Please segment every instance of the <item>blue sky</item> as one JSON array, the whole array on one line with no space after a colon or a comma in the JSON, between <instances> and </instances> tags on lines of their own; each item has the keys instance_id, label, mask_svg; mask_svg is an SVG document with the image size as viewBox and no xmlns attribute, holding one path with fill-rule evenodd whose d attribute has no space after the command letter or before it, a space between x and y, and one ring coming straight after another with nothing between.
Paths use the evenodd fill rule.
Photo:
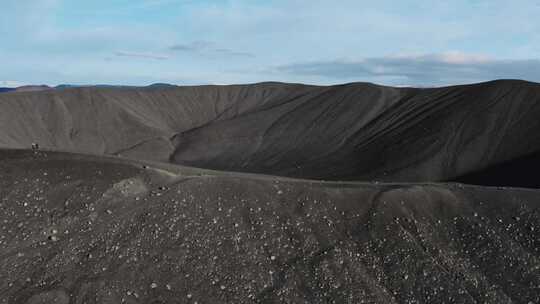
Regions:
<instances>
[{"instance_id":1,"label":"blue sky","mask_svg":"<svg viewBox=\"0 0 540 304\"><path fill-rule=\"evenodd\" d=\"M145 85L157 82L180 84L221 84L277 81L328 84L362 81L399 86L434 86L474 82L503 78L516 78L540 82L540 1L465 0L443 1L280 0L114 0L2 0L0 14L0 86L12 86L20 84L108 84Z\"/></svg>"}]
</instances>

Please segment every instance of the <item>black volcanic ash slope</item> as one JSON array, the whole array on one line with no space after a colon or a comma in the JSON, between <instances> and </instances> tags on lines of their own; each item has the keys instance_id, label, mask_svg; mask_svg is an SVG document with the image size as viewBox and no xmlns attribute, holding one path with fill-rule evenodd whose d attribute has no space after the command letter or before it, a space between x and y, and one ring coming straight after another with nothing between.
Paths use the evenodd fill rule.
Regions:
<instances>
[{"instance_id":1,"label":"black volcanic ash slope","mask_svg":"<svg viewBox=\"0 0 540 304\"><path fill-rule=\"evenodd\" d=\"M6 150L0 153L0 303L352 303L538 303L540 283L540 191L473 187L456 184L383 184L379 185L286 180L275 177L233 175L221 176L182 174L182 169L168 171L134 162L61 153Z\"/></svg>"},{"instance_id":2,"label":"black volcanic ash slope","mask_svg":"<svg viewBox=\"0 0 540 304\"><path fill-rule=\"evenodd\" d=\"M268 83L244 86L158 87L142 88L72 88L34 92L13 92L0 94L0 147L27 148L34 142L47 149L85 152L95 156L59 152L0 149L0 303L523 303L540 303L540 190L466 186L461 184L329 182L198 169L167 163L171 162L215 169L252 172L318 179L409 181L438 181L454 179L483 184L532 185L540 146L540 85L519 81L499 81L472 85L430 89L402 89L360 84L325 87Z\"/></svg>"},{"instance_id":3,"label":"black volcanic ash slope","mask_svg":"<svg viewBox=\"0 0 540 304\"><path fill-rule=\"evenodd\" d=\"M217 122L182 134L172 159L176 162L217 169L268 173L289 176L319 179L409 181L435 181L446 180L533 152L540 151L540 85L515 81L501 81L465 86L417 90L403 90L400 98L391 102L384 110L368 115L368 109L355 109L352 105L366 105L373 101L376 95L355 94L348 99L339 98L342 87L333 88L333 92L328 95L319 96L293 108L257 112L230 120Z\"/></svg>"},{"instance_id":4,"label":"black volcanic ash slope","mask_svg":"<svg viewBox=\"0 0 540 304\"><path fill-rule=\"evenodd\" d=\"M115 154L133 158L175 162L180 164L213 169L261 173L315 179L403 181L437 181L450 180L497 164L540 151L540 84L507 80L470 85L427 89L393 88L362 83L325 87L274 83L228 86L131 88L78 88L20 93L7 93L0 95L0 147L27 148L34 141L47 148L101 154Z\"/></svg>"},{"instance_id":5,"label":"black volcanic ash slope","mask_svg":"<svg viewBox=\"0 0 540 304\"><path fill-rule=\"evenodd\" d=\"M96 88L92 87L32 92L4 94L0 96L0 146L12 148L28 148L32 142L38 142L41 147L89 153L106 154L118 154L136 158L168 161L175 148L171 139L184 132L225 120L232 120L237 117L274 108L287 108L310 100L328 90L330 88L276 83L264 83L255 85L237 86L164 87L131 88L127 87ZM374 115L386 107L388 97L360 106L368 110L358 111L361 115ZM354 86L351 96L369 93L364 85ZM369 86L375 95L381 90L373 86Z\"/></svg>"}]
</instances>

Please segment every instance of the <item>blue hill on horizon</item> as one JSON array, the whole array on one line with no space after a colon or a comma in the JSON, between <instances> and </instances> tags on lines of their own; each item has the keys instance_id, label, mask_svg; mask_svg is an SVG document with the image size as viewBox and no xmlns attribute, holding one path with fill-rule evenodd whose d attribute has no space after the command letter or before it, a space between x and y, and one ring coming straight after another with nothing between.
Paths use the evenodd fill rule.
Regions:
<instances>
[{"instance_id":1,"label":"blue hill on horizon","mask_svg":"<svg viewBox=\"0 0 540 304\"><path fill-rule=\"evenodd\" d=\"M3 93L13 91L17 89L13 88L8 88L0 87L0 93Z\"/></svg>"}]
</instances>

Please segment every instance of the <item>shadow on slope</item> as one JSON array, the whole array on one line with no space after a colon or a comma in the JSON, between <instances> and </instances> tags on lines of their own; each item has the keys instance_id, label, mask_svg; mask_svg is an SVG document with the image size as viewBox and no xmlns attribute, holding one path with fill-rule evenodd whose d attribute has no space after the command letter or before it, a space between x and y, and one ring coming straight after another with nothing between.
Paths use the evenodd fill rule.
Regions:
<instances>
[{"instance_id":1,"label":"shadow on slope","mask_svg":"<svg viewBox=\"0 0 540 304\"><path fill-rule=\"evenodd\" d=\"M470 173L456 178L452 181L463 183L476 185L509 187L532 188L540 188L540 153L535 153L530 155L529 155L491 166L485 169Z\"/></svg>"}]
</instances>

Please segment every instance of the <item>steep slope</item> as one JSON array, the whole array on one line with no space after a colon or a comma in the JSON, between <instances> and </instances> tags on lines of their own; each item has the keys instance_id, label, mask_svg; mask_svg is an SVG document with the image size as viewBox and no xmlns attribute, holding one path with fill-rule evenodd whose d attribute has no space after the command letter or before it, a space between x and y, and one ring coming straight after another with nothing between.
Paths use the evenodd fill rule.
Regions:
<instances>
[{"instance_id":1,"label":"steep slope","mask_svg":"<svg viewBox=\"0 0 540 304\"><path fill-rule=\"evenodd\" d=\"M299 106L258 112L231 120L218 122L185 133L178 139L177 148L173 157L174 162L217 169L256 172L317 179L412 181L434 181L447 180L507 160L540 150L540 85L518 81L499 81L487 83L443 88L401 91L403 96L383 110L370 112L373 106L367 106L369 100L382 105L389 96L371 94L364 89L345 99L340 94L341 88L333 88L328 93L311 99Z\"/></svg>"},{"instance_id":2,"label":"steep slope","mask_svg":"<svg viewBox=\"0 0 540 304\"><path fill-rule=\"evenodd\" d=\"M45 148L102 154L114 154L133 158L156 160L212 169L260 173L315 179L337 180L422 181L440 181L449 180L533 153L540 153L540 84L509 80L468 85L427 89L393 88L361 83L325 87L275 83L227 86L120 88L78 88L26 93L8 93L0 95L0 147L25 148L36 142Z\"/></svg>"},{"instance_id":3,"label":"steep slope","mask_svg":"<svg viewBox=\"0 0 540 304\"><path fill-rule=\"evenodd\" d=\"M61 153L0 151L0 233L0 303L330 303L540 303L540 191L474 187L457 184L403 184L329 183L287 180L273 177L234 175L223 176L199 174L181 176L136 162Z\"/></svg>"},{"instance_id":4,"label":"steep slope","mask_svg":"<svg viewBox=\"0 0 540 304\"><path fill-rule=\"evenodd\" d=\"M0 146L14 148L29 148L32 142L37 142L44 148L103 154L119 154L135 158L168 161L175 148L174 143L178 134L222 121L231 120L250 113L261 113L276 108L283 112L288 109L307 102L316 97L325 94L329 97L327 91L336 89L322 87L274 83L263 83L244 86L221 86L175 87L154 86L143 88L98 88L94 87L72 88L35 93L11 93L0 96ZM362 94L378 94L386 96L359 105L358 117L375 115L401 96L397 90L391 89L391 94L373 85L360 84L352 86L347 90L337 90L343 94L348 94L347 103L355 102L355 96Z\"/></svg>"}]
</instances>

